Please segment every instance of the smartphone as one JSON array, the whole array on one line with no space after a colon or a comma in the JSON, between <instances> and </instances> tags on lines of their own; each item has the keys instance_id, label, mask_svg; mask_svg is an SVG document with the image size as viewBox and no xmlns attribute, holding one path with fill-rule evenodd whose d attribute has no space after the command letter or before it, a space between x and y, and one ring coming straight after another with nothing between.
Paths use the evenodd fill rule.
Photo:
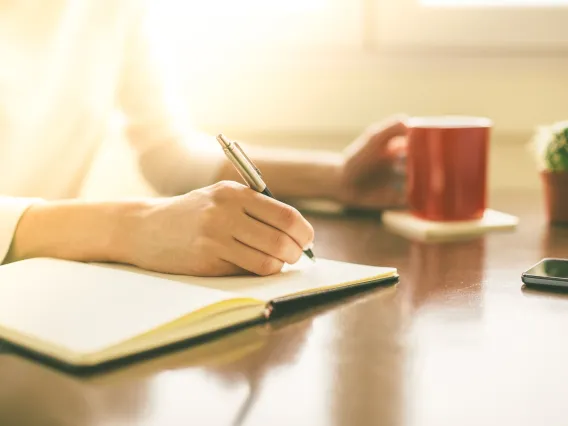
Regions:
<instances>
[{"instance_id":1,"label":"smartphone","mask_svg":"<svg viewBox=\"0 0 568 426\"><path fill-rule=\"evenodd\" d=\"M561 287L568 289L568 259L548 258L544 258L521 275L522 282L527 285Z\"/></svg>"}]
</instances>

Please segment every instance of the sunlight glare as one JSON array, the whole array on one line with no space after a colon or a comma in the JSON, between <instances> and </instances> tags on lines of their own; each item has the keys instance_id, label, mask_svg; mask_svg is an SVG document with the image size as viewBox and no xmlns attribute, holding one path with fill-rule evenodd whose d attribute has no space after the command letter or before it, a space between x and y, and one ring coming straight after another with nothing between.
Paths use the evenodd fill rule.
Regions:
<instances>
[{"instance_id":1,"label":"sunlight glare","mask_svg":"<svg viewBox=\"0 0 568 426\"><path fill-rule=\"evenodd\" d=\"M433 6L470 7L539 7L562 6L568 6L568 0L420 0L420 3L425 6Z\"/></svg>"},{"instance_id":2,"label":"sunlight glare","mask_svg":"<svg viewBox=\"0 0 568 426\"><path fill-rule=\"evenodd\" d=\"M210 52L223 46L238 50L253 49L263 45L273 47L292 41L309 40L311 32L321 24L322 16L338 0L288 0L284 1L266 0L210 0L204 1L172 0L163 0L154 3L150 17L153 22L155 33L160 37L168 40L187 52Z\"/></svg>"},{"instance_id":3,"label":"sunlight glare","mask_svg":"<svg viewBox=\"0 0 568 426\"><path fill-rule=\"evenodd\" d=\"M218 17L225 16L235 17L246 16L253 16L260 18L269 15L288 13L307 12L320 9L328 4L330 0L288 0L284 1L268 0L242 0L238 1L230 0L209 0L205 1L171 0L166 0L159 3L161 9L170 9L175 10L178 16L190 17L193 13L202 16L214 16Z\"/></svg>"}]
</instances>

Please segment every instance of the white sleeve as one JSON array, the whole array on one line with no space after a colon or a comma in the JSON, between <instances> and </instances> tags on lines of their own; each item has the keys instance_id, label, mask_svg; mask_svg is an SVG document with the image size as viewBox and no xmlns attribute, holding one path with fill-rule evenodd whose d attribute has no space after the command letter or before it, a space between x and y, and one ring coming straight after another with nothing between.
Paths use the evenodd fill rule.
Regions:
<instances>
[{"instance_id":1,"label":"white sleeve","mask_svg":"<svg viewBox=\"0 0 568 426\"><path fill-rule=\"evenodd\" d=\"M119 102L126 121L126 136L138 155L141 172L154 188L165 195L181 194L190 190L212 184L219 171L224 158L224 154L213 137L201 135L195 131L189 123L189 114L180 94L181 86L177 84L173 69L164 59L164 49L151 38L148 22L145 18L145 9L140 1L139 14L134 16L125 45L123 66L119 90Z\"/></svg>"},{"instance_id":2,"label":"white sleeve","mask_svg":"<svg viewBox=\"0 0 568 426\"><path fill-rule=\"evenodd\" d=\"M30 206L39 200L32 198L18 198L14 197L0 196L0 264L4 263L4 261L9 250L18 224L20 219L24 213Z\"/></svg>"}]
</instances>

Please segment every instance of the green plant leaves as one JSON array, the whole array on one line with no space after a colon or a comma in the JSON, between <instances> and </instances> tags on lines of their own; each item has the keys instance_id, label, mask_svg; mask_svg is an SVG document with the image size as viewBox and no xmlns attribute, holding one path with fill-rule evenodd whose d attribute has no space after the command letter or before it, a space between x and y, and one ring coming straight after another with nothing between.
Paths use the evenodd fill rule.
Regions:
<instances>
[{"instance_id":1,"label":"green plant leaves","mask_svg":"<svg viewBox=\"0 0 568 426\"><path fill-rule=\"evenodd\" d=\"M551 171L568 171L568 126L554 133L553 134L551 140L546 149L545 158L546 167Z\"/></svg>"}]
</instances>

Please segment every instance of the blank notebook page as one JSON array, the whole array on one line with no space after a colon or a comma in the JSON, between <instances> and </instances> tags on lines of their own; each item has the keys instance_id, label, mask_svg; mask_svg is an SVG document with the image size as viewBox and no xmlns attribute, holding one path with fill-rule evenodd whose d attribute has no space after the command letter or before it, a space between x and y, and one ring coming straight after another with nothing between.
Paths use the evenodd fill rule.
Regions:
<instances>
[{"instance_id":1,"label":"blank notebook page","mask_svg":"<svg viewBox=\"0 0 568 426\"><path fill-rule=\"evenodd\" d=\"M49 259L35 259L20 263L7 264L0 269L0 324L4 327L47 341L55 342L59 345L78 353L93 352L146 332L208 305L235 297L224 292L185 285L181 283L140 274L133 274L114 269L102 268L85 264Z\"/></svg>"},{"instance_id":2,"label":"blank notebook page","mask_svg":"<svg viewBox=\"0 0 568 426\"><path fill-rule=\"evenodd\" d=\"M145 273L202 287L240 294L244 297L250 297L265 301L269 301L277 298L320 288L326 288L351 283L357 283L394 276L398 270L394 268L380 267L361 265L329 260L319 258L315 263L303 256L297 264L285 266L282 273L266 277L252 276L205 278L174 275L166 276L162 274L147 272ZM129 270L137 269L121 265L120 267Z\"/></svg>"}]
</instances>

